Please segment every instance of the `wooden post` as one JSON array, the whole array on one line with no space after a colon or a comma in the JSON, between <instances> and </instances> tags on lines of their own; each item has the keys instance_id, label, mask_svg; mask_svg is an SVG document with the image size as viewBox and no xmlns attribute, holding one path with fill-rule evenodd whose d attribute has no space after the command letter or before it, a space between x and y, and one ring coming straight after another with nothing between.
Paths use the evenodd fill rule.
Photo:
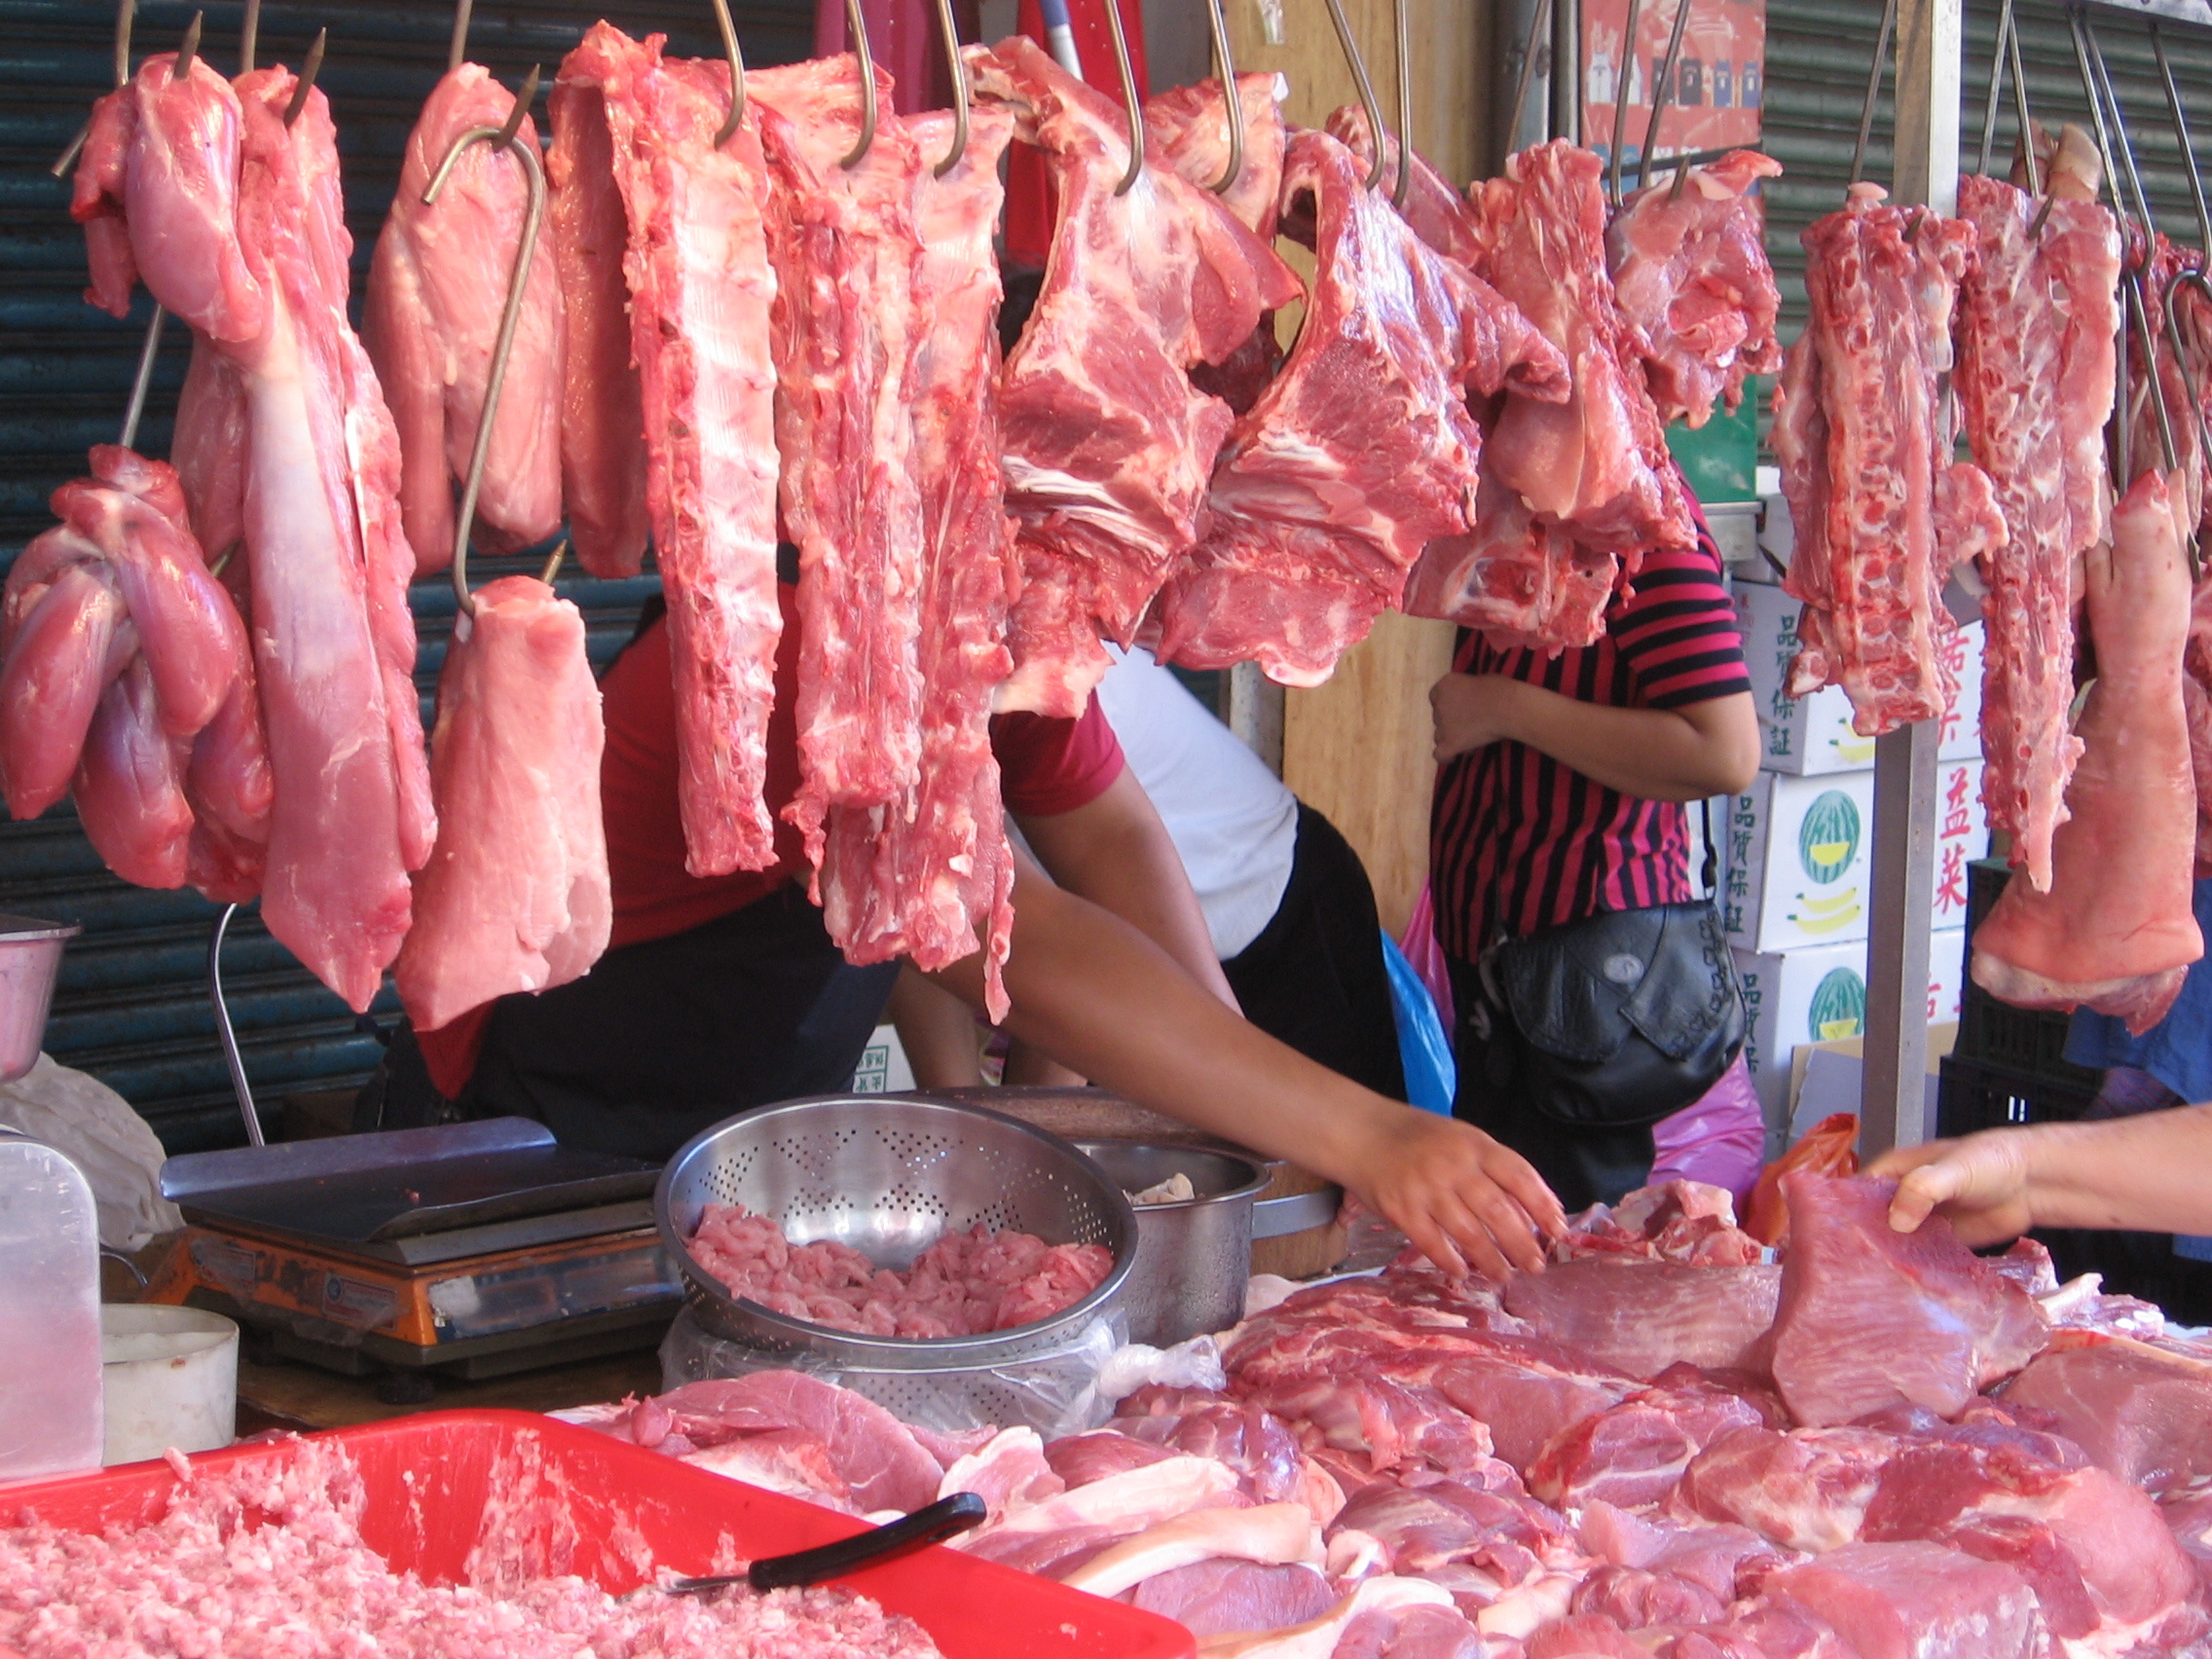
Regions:
<instances>
[{"instance_id":1,"label":"wooden post","mask_svg":"<svg viewBox=\"0 0 2212 1659\"><path fill-rule=\"evenodd\" d=\"M1867 1156L1926 1139L1927 988L1935 872L1938 736L1935 722L1924 722L1882 738L1877 745L1868 957L1868 1017L1864 1051L1860 1150ZM1950 214L1957 208L1962 27L1962 0L1901 0L1898 51L1895 199Z\"/></svg>"}]
</instances>

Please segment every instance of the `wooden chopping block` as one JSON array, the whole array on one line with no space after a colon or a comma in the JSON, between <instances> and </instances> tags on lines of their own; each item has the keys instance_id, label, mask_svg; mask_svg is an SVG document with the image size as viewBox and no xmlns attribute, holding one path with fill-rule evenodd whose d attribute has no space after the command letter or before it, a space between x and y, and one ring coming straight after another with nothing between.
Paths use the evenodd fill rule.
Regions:
<instances>
[{"instance_id":1,"label":"wooden chopping block","mask_svg":"<svg viewBox=\"0 0 2212 1659\"><path fill-rule=\"evenodd\" d=\"M1007 1114L1070 1140L1119 1139L1157 1144L1186 1145L1228 1152L1258 1163L1272 1175L1259 1200L1318 1192L1333 1186L1321 1176L1286 1161L1271 1159L1097 1088L994 1088L955 1091L953 1098ZM1344 1260L1347 1249L1347 1229L1337 1221L1253 1243L1251 1271L1299 1280L1328 1272Z\"/></svg>"}]
</instances>

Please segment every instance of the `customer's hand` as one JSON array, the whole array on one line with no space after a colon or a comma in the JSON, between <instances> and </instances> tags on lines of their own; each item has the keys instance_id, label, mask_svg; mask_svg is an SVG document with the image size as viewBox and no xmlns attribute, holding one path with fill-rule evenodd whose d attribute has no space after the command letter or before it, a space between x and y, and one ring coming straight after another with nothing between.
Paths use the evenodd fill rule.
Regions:
<instances>
[{"instance_id":1,"label":"customer's hand","mask_svg":"<svg viewBox=\"0 0 2212 1659\"><path fill-rule=\"evenodd\" d=\"M1435 737L1433 754L1440 764L1458 756L1514 736L1508 721L1515 698L1524 688L1521 682L1502 675L1475 675L1454 672L1441 677L1430 691Z\"/></svg>"},{"instance_id":2,"label":"customer's hand","mask_svg":"<svg viewBox=\"0 0 2212 1659\"><path fill-rule=\"evenodd\" d=\"M1469 1269L1501 1282L1515 1271L1541 1272L1545 1262L1544 1240L1565 1232L1560 1202L1527 1161L1473 1125L1406 1106L1377 1115L1352 1145L1346 1183L1446 1272L1457 1277Z\"/></svg>"},{"instance_id":3,"label":"customer's hand","mask_svg":"<svg viewBox=\"0 0 2212 1659\"><path fill-rule=\"evenodd\" d=\"M1915 1232L1931 1213L1941 1211L1963 1242L1974 1247L2015 1239L2036 1224L2030 1200L2030 1151L2035 1129L1990 1129L1960 1139L1935 1141L1883 1154L1866 1172L1899 1181L1888 1215L1895 1232Z\"/></svg>"}]
</instances>

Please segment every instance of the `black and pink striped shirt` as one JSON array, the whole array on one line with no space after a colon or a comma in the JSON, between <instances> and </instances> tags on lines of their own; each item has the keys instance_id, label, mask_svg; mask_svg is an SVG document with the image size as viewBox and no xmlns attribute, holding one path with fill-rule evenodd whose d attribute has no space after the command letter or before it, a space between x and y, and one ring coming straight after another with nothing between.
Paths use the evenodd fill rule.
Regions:
<instances>
[{"instance_id":1,"label":"black and pink striped shirt","mask_svg":"<svg viewBox=\"0 0 2212 1659\"><path fill-rule=\"evenodd\" d=\"M1439 769L1432 805L1431 870L1436 937L1447 953L1471 962L1499 933L1517 937L1599 913L1685 901L1691 897L1686 812L1681 804L1622 795L1522 743L1501 742L1459 756ZM1701 524L1696 550L1648 554L1627 601L1616 600L1600 643L1549 658L1532 649L1493 649L1480 634L1462 630L1453 660L1456 672L1506 675L1601 707L1677 708L1750 690L1736 615L1724 584L1719 553Z\"/></svg>"}]
</instances>

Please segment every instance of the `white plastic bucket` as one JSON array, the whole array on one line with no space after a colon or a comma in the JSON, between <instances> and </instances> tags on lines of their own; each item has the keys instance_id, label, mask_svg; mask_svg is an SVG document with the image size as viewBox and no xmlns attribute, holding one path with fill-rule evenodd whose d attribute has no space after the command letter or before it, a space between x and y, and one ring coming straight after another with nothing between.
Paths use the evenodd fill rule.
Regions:
<instances>
[{"instance_id":1,"label":"white plastic bucket","mask_svg":"<svg viewBox=\"0 0 2212 1659\"><path fill-rule=\"evenodd\" d=\"M101 1307L105 1439L103 1463L111 1465L158 1457L170 1448L189 1454L229 1446L235 1437L239 1329L231 1319L199 1309L162 1305L113 1304Z\"/></svg>"}]
</instances>

